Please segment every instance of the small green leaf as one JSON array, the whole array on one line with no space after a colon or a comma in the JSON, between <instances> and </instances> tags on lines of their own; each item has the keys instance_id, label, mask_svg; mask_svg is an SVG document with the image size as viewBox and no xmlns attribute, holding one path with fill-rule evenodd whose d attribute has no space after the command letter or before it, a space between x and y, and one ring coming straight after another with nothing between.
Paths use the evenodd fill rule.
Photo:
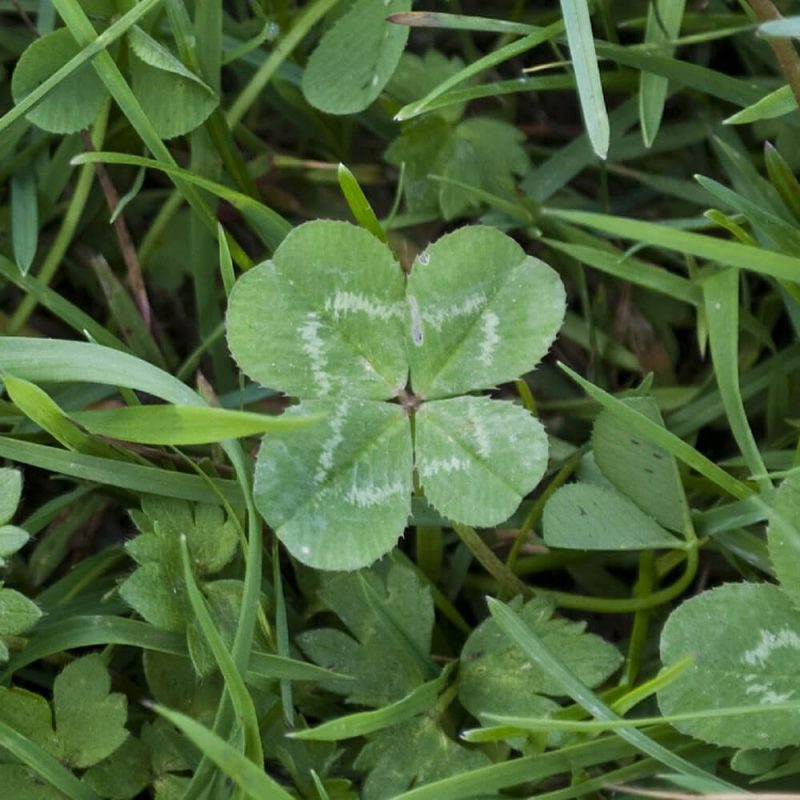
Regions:
<instances>
[{"instance_id":1,"label":"small green leaf","mask_svg":"<svg viewBox=\"0 0 800 800\"><path fill-rule=\"evenodd\" d=\"M664 666L668 667L690 654L694 659L693 666L658 692L659 707L664 715L719 708L748 706L764 710L760 715L754 711L740 716L708 717L674 724L681 732L721 746L768 749L796 745L800 713L796 707L782 711L768 709L796 698L798 671L800 667L800 625L795 607L780 588L766 584L745 583L724 585L685 601L668 619L661 633L661 655Z\"/></svg>"},{"instance_id":2,"label":"small green leaf","mask_svg":"<svg viewBox=\"0 0 800 800\"><path fill-rule=\"evenodd\" d=\"M324 421L289 435L275 434L264 439L257 462L254 492L257 507L283 543L297 559L318 569L349 570L368 565L389 551L400 537L410 514L412 452L410 430L405 412L399 405L341 398L335 407L324 401L306 401L289 411L286 415L328 413Z\"/></svg>"},{"instance_id":3,"label":"small green leaf","mask_svg":"<svg viewBox=\"0 0 800 800\"><path fill-rule=\"evenodd\" d=\"M120 585L119 591L122 598L146 620L155 626L171 630L183 631L191 618L181 562L179 539L182 534L186 535L193 568L197 576L206 576L219 571L231 560L239 543L235 525L218 506L190 503L149 496L142 499L142 514L135 511L132 515L141 533L126 544L126 549L140 566Z\"/></svg>"},{"instance_id":4,"label":"small green leaf","mask_svg":"<svg viewBox=\"0 0 800 800\"><path fill-rule=\"evenodd\" d=\"M131 800L144 791L152 779L152 774L147 749L137 737L129 736L122 745L118 748L106 759L93 766L84 774L83 779L91 788L101 796L110 800Z\"/></svg>"},{"instance_id":5,"label":"small green leaf","mask_svg":"<svg viewBox=\"0 0 800 800\"><path fill-rule=\"evenodd\" d=\"M10 521L16 511L21 498L22 488L22 475L19 470L10 468L0 468L0 524L4 524Z\"/></svg>"},{"instance_id":6,"label":"small green leaf","mask_svg":"<svg viewBox=\"0 0 800 800\"><path fill-rule=\"evenodd\" d=\"M682 547L682 543L666 531L651 517L620 492L599 486L581 483L576 483L559 488L546 504L543 516L543 536L548 545L555 547L591 550L639 550Z\"/></svg>"},{"instance_id":7,"label":"small green leaf","mask_svg":"<svg viewBox=\"0 0 800 800\"><path fill-rule=\"evenodd\" d=\"M528 657L519 646L510 640L493 618L488 618L475 629L463 647L459 680L459 701L479 720L487 714L508 714L542 716L559 707L553 698L563 694L563 686ZM585 624L573 622L554 616L554 604L549 599L536 598L519 610L520 617L538 633L556 655L589 686L596 686L608 678L620 665L622 658L617 649L598 636L585 632Z\"/></svg>"},{"instance_id":8,"label":"small green leaf","mask_svg":"<svg viewBox=\"0 0 800 800\"><path fill-rule=\"evenodd\" d=\"M690 523L688 505L675 458L671 453L647 440L631 429L627 421L605 409L598 415L593 429L592 440L596 463L606 477L618 490L636 503L639 508L669 530L683 532ZM652 397L626 398L625 405L658 424L664 425L661 415Z\"/></svg>"},{"instance_id":9,"label":"small green leaf","mask_svg":"<svg viewBox=\"0 0 800 800\"><path fill-rule=\"evenodd\" d=\"M339 185L354 217L360 226L374 235L380 242L387 243L386 234L377 218L375 213L357 179L350 169L341 162L338 167L337 174Z\"/></svg>"},{"instance_id":10,"label":"small green leaf","mask_svg":"<svg viewBox=\"0 0 800 800\"><path fill-rule=\"evenodd\" d=\"M14 554L26 544L30 537L28 533L19 527L11 525L0 525L0 567L4 566L6 558Z\"/></svg>"},{"instance_id":11,"label":"small green leaf","mask_svg":"<svg viewBox=\"0 0 800 800\"><path fill-rule=\"evenodd\" d=\"M303 91L309 103L325 112L335 114L350 114L362 111L378 97L395 70L405 47L409 32L406 26L393 25L385 20L390 14L411 10L411 0L356 0L348 11L326 33L309 59L303 74Z\"/></svg>"},{"instance_id":12,"label":"small green leaf","mask_svg":"<svg viewBox=\"0 0 800 800\"><path fill-rule=\"evenodd\" d=\"M380 733L369 741L360 752L355 762L356 768L368 773L361 796L363 800L386 800L401 795L405 790L490 765L488 757L480 751L466 748L449 738L442 729L435 715L427 715L395 726Z\"/></svg>"},{"instance_id":13,"label":"small green leaf","mask_svg":"<svg viewBox=\"0 0 800 800\"><path fill-rule=\"evenodd\" d=\"M164 47L138 28L133 28L129 39L132 53L130 64L133 91L157 133L163 139L169 139L192 131L204 122L218 104L218 99L214 92Z\"/></svg>"},{"instance_id":14,"label":"small green leaf","mask_svg":"<svg viewBox=\"0 0 800 800\"><path fill-rule=\"evenodd\" d=\"M89 126L97 118L108 95L106 89L90 64L85 64L59 83L50 93L26 115L29 120L42 129L54 133L72 133ZM37 39L27 48L17 63L12 79L12 92L15 103L19 103L41 83L79 53L81 49L66 28L61 28Z\"/></svg>"},{"instance_id":15,"label":"small green leaf","mask_svg":"<svg viewBox=\"0 0 800 800\"><path fill-rule=\"evenodd\" d=\"M125 727L127 716L127 701L124 695L110 692L110 676L101 656L97 654L91 654L71 663L59 674L54 683L54 708L57 735L62 744L64 761L71 766L79 768L89 767L108 757L125 741L129 734Z\"/></svg>"},{"instance_id":16,"label":"small green leaf","mask_svg":"<svg viewBox=\"0 0 800 800\"><path fill-rule=\"evenodd\" d=\"M774 119L796 111L798 107L792 88L787 84L769 93L759 100L747 106L724 120L724 124L747 124L766 119Z\"/></svg>"},{"instance_id":17,"label":"small green leaf","mask_svg":"<svg viewBox=\"0 0 800 800\"><path fill-rule=\"evenodd\" d=\"M243 371L263 385L300 397L322 397L342 394L371 399L387 399L396 395L406 384L407 374L404 333L407 312L403 297L404 275L388 249L369 232L346 223L314 220L293 230L276 251L272 261L254 268L241 277L231 292L227 320L228 342L234 357Z\"/></svg>"},{"instance_id":18,"label":"small green leaf","mask_svg":"<svg viewBox=\"0 0 800 800\"><path fill-rule=\"evenodd\" d=\"M795 605L800 606L800 525L800 473L794 473L785 480L774 497L774 509L776 514L771 518L767 533L769 554L776 575L784 590Z\"/></svg>"},{"instance_id":19,"label":"small green leaf","mask_svg":"<svg viewBox=\"0 0 800 800\"><path fill-rule=\"evenodd\" d=\"M430 590L424 586L414 571L389 559L385 559L363 572L321 576L321 587L317 593L320 601L340 618L350 633L338 629L326 628L305 631L297 637L298 646L315 662L351 676L351 681L333 677L320 680L320 686L330 691L345 695L349 703L379 708L401 701L425 682L426 675L417 657L418 652L429 653L434 613ZM384 609L402 629L402 636L395 636L366 595L361 581L367 581L382 602Z\"/></svg>"},{"instance_id":20,"label":"small green leaf","mask_svg":"<svg viewBox=\"0 0 800 800\"><path fill-rule=\"evenodd\" d=\"M0 588L0 636L17 635L23 633L32 627L43 614L36 604L18 591L7 588Z\"/></svg>"},{"instance_id":21,"label":"small green leaf","mask_svg":"<svg viewBox=\"0 0 800 800\"><path fill-rule=\"evenodd\" d=\"M539 482L547 466L547 437L542 425L525 410L511 403L483 397L459 397L425 403L416 414L416 464L426 498L443 515L461 523L485 527L503 522L515 511L523 497Z\"/></svg>"},{"instance_id":22,"label":"small green leaf","mask_svg":"<svg viewBox=\"0 0 800 800\"><path fill-rule=\"evenodd\" d=\"M565 309L564 288L556 272L540 261L527 255L516 242L496 229L473 225L444 236L417 257L407 287L410 322L409 357L413 390L417 395L429 399L459 394L475 389L488 388L513 379L532 369L548 350L563 320Z\"/></svg>"}]
</instances>

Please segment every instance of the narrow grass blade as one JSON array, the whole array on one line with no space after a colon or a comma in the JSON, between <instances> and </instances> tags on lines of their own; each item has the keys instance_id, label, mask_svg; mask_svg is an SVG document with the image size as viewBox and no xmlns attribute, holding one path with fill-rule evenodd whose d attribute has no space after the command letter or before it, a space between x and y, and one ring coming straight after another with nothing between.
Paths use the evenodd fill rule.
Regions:
<instances>
[{"instance_id":1,"label":"narrow grass blade","mask_svg":"<svg viewBox=\"0 0 800 800\"><path fill-rule=\"evenodd\" d=\"M6 750L29 767L40 776L42 780L59 790L71 800L100 800L97 794L39 746L19 733L4 722L0 721L0 745Z\"/></svg>"},{"instance_id":2,"label":"narrow grass blade","mask_svg":"<svg viewBox=\"0 0 800 800\"><path fill-rule=\"evenodd\" d=\"M253 800L293 800L293 796L266 774L261 766L256 765L237 750L210 730L187 716L159 705L153 705L152 709L176 727L212 761L241 789Z\"/></svg>"},{"instance_id":3,"label":"narrow grass blade","mask_svg":"<svg viewBox=\"0 0 800 800\"><path fill-rule=\"evenodd\" d=\"M757 30L758 35L768 38L794 38L800 36L800 16L794 16L781 19L774 20L762 23Z\"/></svg>"},{"instance_id":4,"label":"narrow grass blade","mask_svg":"<svg viewBox=\"0 0 800 800\"><path fill-rule=\"evenodd\" d=\"M772 119L780 117L797 110L797 102L791 88L787 84L771 92L755 102L723 120L723 124L730 125L747 124L766 119Z\"/></svg>"},{"instance_id":5,"label":"narrow grass blade","mask_svg":"<svg viewBox=\"0 0 800 800\"><path fill-rule=\"evenodd\" d=\"M203 478L158 468L127 463L105 458L72 452L53 447L16 440L0 435L0 457L9 459L55 473L116 488L199 502L218 504L220 499ZM209 479L213 481L214 488L234 506L241 507L242 499L238 483L229 480Z\"/></svg>"},{"instance_id":6,"label":"narrow grass blade","mask_svg":"<svg viewBox=\"0 0 800 800\"><path fill-rule=\"evenodd\" d=\"M739 272L734 269L725 269L701 281L714 372L731 431L752 475L766 475L767 470L749 424L739 385ZM762 489L768 491L773 487L769 479L763 478L758 481Z\"/></svg>"},{"instance_id":7,"label":"narrow grass blade","mask_svg":"<svg viewBox=\"0 0 800 800\"><path fill-rule=\"evenodd\" d=\"M414 12L398 12L389 16L388 21L396 24L422 28L434 28L498 33L503 34L518 34L525 35L537 31L535 26L499 19L484 17L426 11Z\"/></svg>"},{"instance_id":8,"label":"narrow grass blade","mask_svg":"<svg viewBox=\"0 0 800 800\"><path fill-rule=\"evenodd\" d=\"M643 71L641 75L639 96L640 102L640 117L642 134L645 145L649 148L657 136L661 121L668 88L668 80L662 76ZM649 5L645 36L645 44L658 46L678 37L685 8L685 0L653 0ZM665 48L665 55L671 56L675 48Z\"/></svg>"},{"instance_id":9,"label":"narrow grass blade","mask_svg":"<svg viewBox=\"0 0 800 800\"><path fill-rule=\"evenodd\" d=\"M135 443L161 445L193 445L213 443L275 431L295 430L317 422L321 417L286 417L223 409L173 405L151 405L145 406L116 408L73 413L71 417L93 434Z\"/></svg>"},{"instance_id":10,"label":"narrow grass blade","mask_svg":"<svg viewBox=\"0 0 800 800\"><path fill-rule=\"evenodd\" d=\"M472 77L509 59L520 55L545 42L556 38L563 30L562 22L557 22L504 46L472 63L441 83L421 99L403 107L395 115L395 120L402 121L410 119L427 111L429 104L454 87L468 80Z\"/></svg>"},{"instance_id":11,"label":"narrow grass blade","mask_svg":"<svg viewBox=\"0 0 800 800\"><path fill-rule=\"evenodd\" d=\"M91 163L124 164L158 170L174 178L202 189L229 203L243 214L253 226L254 231L270 250L274 250L291 230L292 226L281 215L249 196L186 170L174 164L139 156L100 151L83 153L74 157L71 162L76 165ZM220 230L216 222L214 232Z\"/></svg>"},{"instance_id":12,"label":"narrow grass blade","mask_svg":"<svg viewBox=\"0 0 800 800\"><path fill-rule=\"evenodd\" d=\"M289 734L291 738L315 741L335 741L370 734L400 723L426 711L434 705L439 695L444 688L454 665L448 665L438 678L423 684L402 699L377 710L347 715L309 729L302 730Z\"/></svg>"},{"instance_id":13,"label":"narrow grass blade","mask_svg":"<svg viewBox=\"0 0 800 800\"><path fill-rule=\"evenodd\" d=\"M702 301L702 293L691 281L679 275L621 252L575 244L571 244L556 240L546 238L542 240L546 245L575 259L582 263L608 274L647 289L658 292L685 303L698 307Z\"/></svg>"},{"instance_id":14,"label":"narrow grass blade","mask_svg":"<svg viewBox=\"0 0 800 800\"><path fill-rule=\"evenodd\" d=\"M594 43L588 0L561 0L561 10L576 79L578 94L585 126L595 154L603 160L607 156L610 138L610 130Z\"/></svg>"},{"instance_id":15,"label":"narrow grass blade","mask_svg":"<svg viewBox=\"0 0 800 800\"><path fill-rule=\"evenodd\" d=\"M746 484L741 483L674 434L628 406L620 400L586 380L565 365L560 363L561 368L595 400L604 407L629 424L630 428L671 453L677 458L707 478L724 491L737 499L744 500L754 493Z\"/></svg>"},{"instance_id":16,"label":"narrow grass blade","mask_svg":"<svg viewBox=\"0 0 800 800\"><path fill-rule=\"evenodd\" d=\"M372 207L353 173L341 162L338 167L337 174L339 185L354 217L358 224L384 243L387 241L385 233Z\"/></svg>"},{"instance_id":17,"label":"narrow grass blade","mask_svg":"<svg viewBox=\"0 0 800 800\"><path fill-rule=\"evenodd\" d=\"M222 674L227 692L244 732L246 757L255 764L263 764L263 753L256 710L250 695L239 671L214 624L204 599L195 582L190 562L186 536L182 533L180 541L181 559L185 584L191 608L205 639Z\"/></svg>"},{"instance_id":18,"label":"narrow grass blade","mask_svg":"<svg viewBox=\"0 0 800 800\"><path fill-rule=\"evenodd\" d=\"M619 721L618 715L587 687L550 652L544 643L519 615L503 603L493 598L488 598L489 609L492 616L506 635L519 647L548 675L559 682L569 696L597 719L611 721ZM700 777L715 785L719 791L741 791L735 786L713 776L681 757L636 729L620 728L616 732L622 738L644 753L682 774Z\"/></svg>"},{"instance_id":19,"label":"narrow grass blade","mask_svg":"<svg viewBox=\"0 0 800 800\"><path fill-rule=\"evenodd\" d=\"M672 226L588 212L547 209L544 213L555 218L596 229L622 238L691 255L795 283L800 282L800 258L678 229Z\"/></svg>"}]
</instances>

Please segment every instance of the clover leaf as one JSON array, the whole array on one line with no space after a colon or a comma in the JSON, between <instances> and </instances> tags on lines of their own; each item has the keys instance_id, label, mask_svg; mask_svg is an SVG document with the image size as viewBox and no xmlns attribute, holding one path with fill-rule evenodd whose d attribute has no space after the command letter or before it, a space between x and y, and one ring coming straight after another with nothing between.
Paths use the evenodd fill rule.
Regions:
<instances>
[{"instance_id":1,"label":"clover leaf","mask_svg":"<svg viewBox=\"0 0 800 800\"><path fill-rule=\"evenodd\" d=\"M243 274L231 292L227 320L228 344L241 369L259 383L302 399L288 414L327 413L324 420L303 430L266 436L258 457L254 492L257 507L293 556L319 569L352 570L372 563L394 547L411 512L412 470L415 464L422 490L439 513L460 523L487 526L503 522L543 476L547 459L547 437L541 423L510 402L464 395L509 381L532 369L548 350L564 318L565 294L559 275L500 231L484 226L468 226L442 237L417 257L407 278L389 248L365 230L341 221L313 221L297 227L275 251L273 259Z\"/></svg>"}]
</instances>

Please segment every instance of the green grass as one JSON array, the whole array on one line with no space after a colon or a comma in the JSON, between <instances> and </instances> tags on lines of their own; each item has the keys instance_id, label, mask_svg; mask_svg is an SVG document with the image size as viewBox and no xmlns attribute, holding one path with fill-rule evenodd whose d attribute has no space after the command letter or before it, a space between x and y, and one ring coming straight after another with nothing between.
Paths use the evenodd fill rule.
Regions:
<instances>
[{"instance_id":1,"label":"green grass","mask_svg":"<svg viewBox=\"0 0 800 800\"><path fill-rule=\"evenodd\" d=\"M800 186L798 2L549 2L274 1L0 2L0 788L14 800L261 800L434 800L632 797L640 789L697 794L793 792L800 783L800 348Z\"/></svg>"}]
</instances>

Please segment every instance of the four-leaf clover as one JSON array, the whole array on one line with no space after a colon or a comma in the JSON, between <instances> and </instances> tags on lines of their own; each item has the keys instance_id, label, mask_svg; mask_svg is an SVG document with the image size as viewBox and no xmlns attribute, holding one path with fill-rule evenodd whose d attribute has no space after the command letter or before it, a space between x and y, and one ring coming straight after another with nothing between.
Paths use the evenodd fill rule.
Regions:
<instances>
[{"instance_id":1,"label":"four-leaf clover","mask_svg":"<svg viewBox=\"0 0 800 800\"><path fill-rule=\"evenodd\" d=\"M315 221L297 227L276 250L273 259L243 274L231 292L227 320L228 343L241 369L259 383L302 399L286 414L327 414L321 422L296 432L266 436L257 459L254 494L257 507L293 556L319 569L356 569L371 563L393 548L410 517L413 466L428 501L445 517L468 525L489 526L506 520L543 475L547 460L547 436L541 424L515 403L466 394L507 382L532 369L550 347L565 315L565 292L559 276L546 263L527 255L515 241L496 229L473 225L444 236L417 257L407 277L387 246L368 232L345 222Z\"/></svg>"}]
</instances>

